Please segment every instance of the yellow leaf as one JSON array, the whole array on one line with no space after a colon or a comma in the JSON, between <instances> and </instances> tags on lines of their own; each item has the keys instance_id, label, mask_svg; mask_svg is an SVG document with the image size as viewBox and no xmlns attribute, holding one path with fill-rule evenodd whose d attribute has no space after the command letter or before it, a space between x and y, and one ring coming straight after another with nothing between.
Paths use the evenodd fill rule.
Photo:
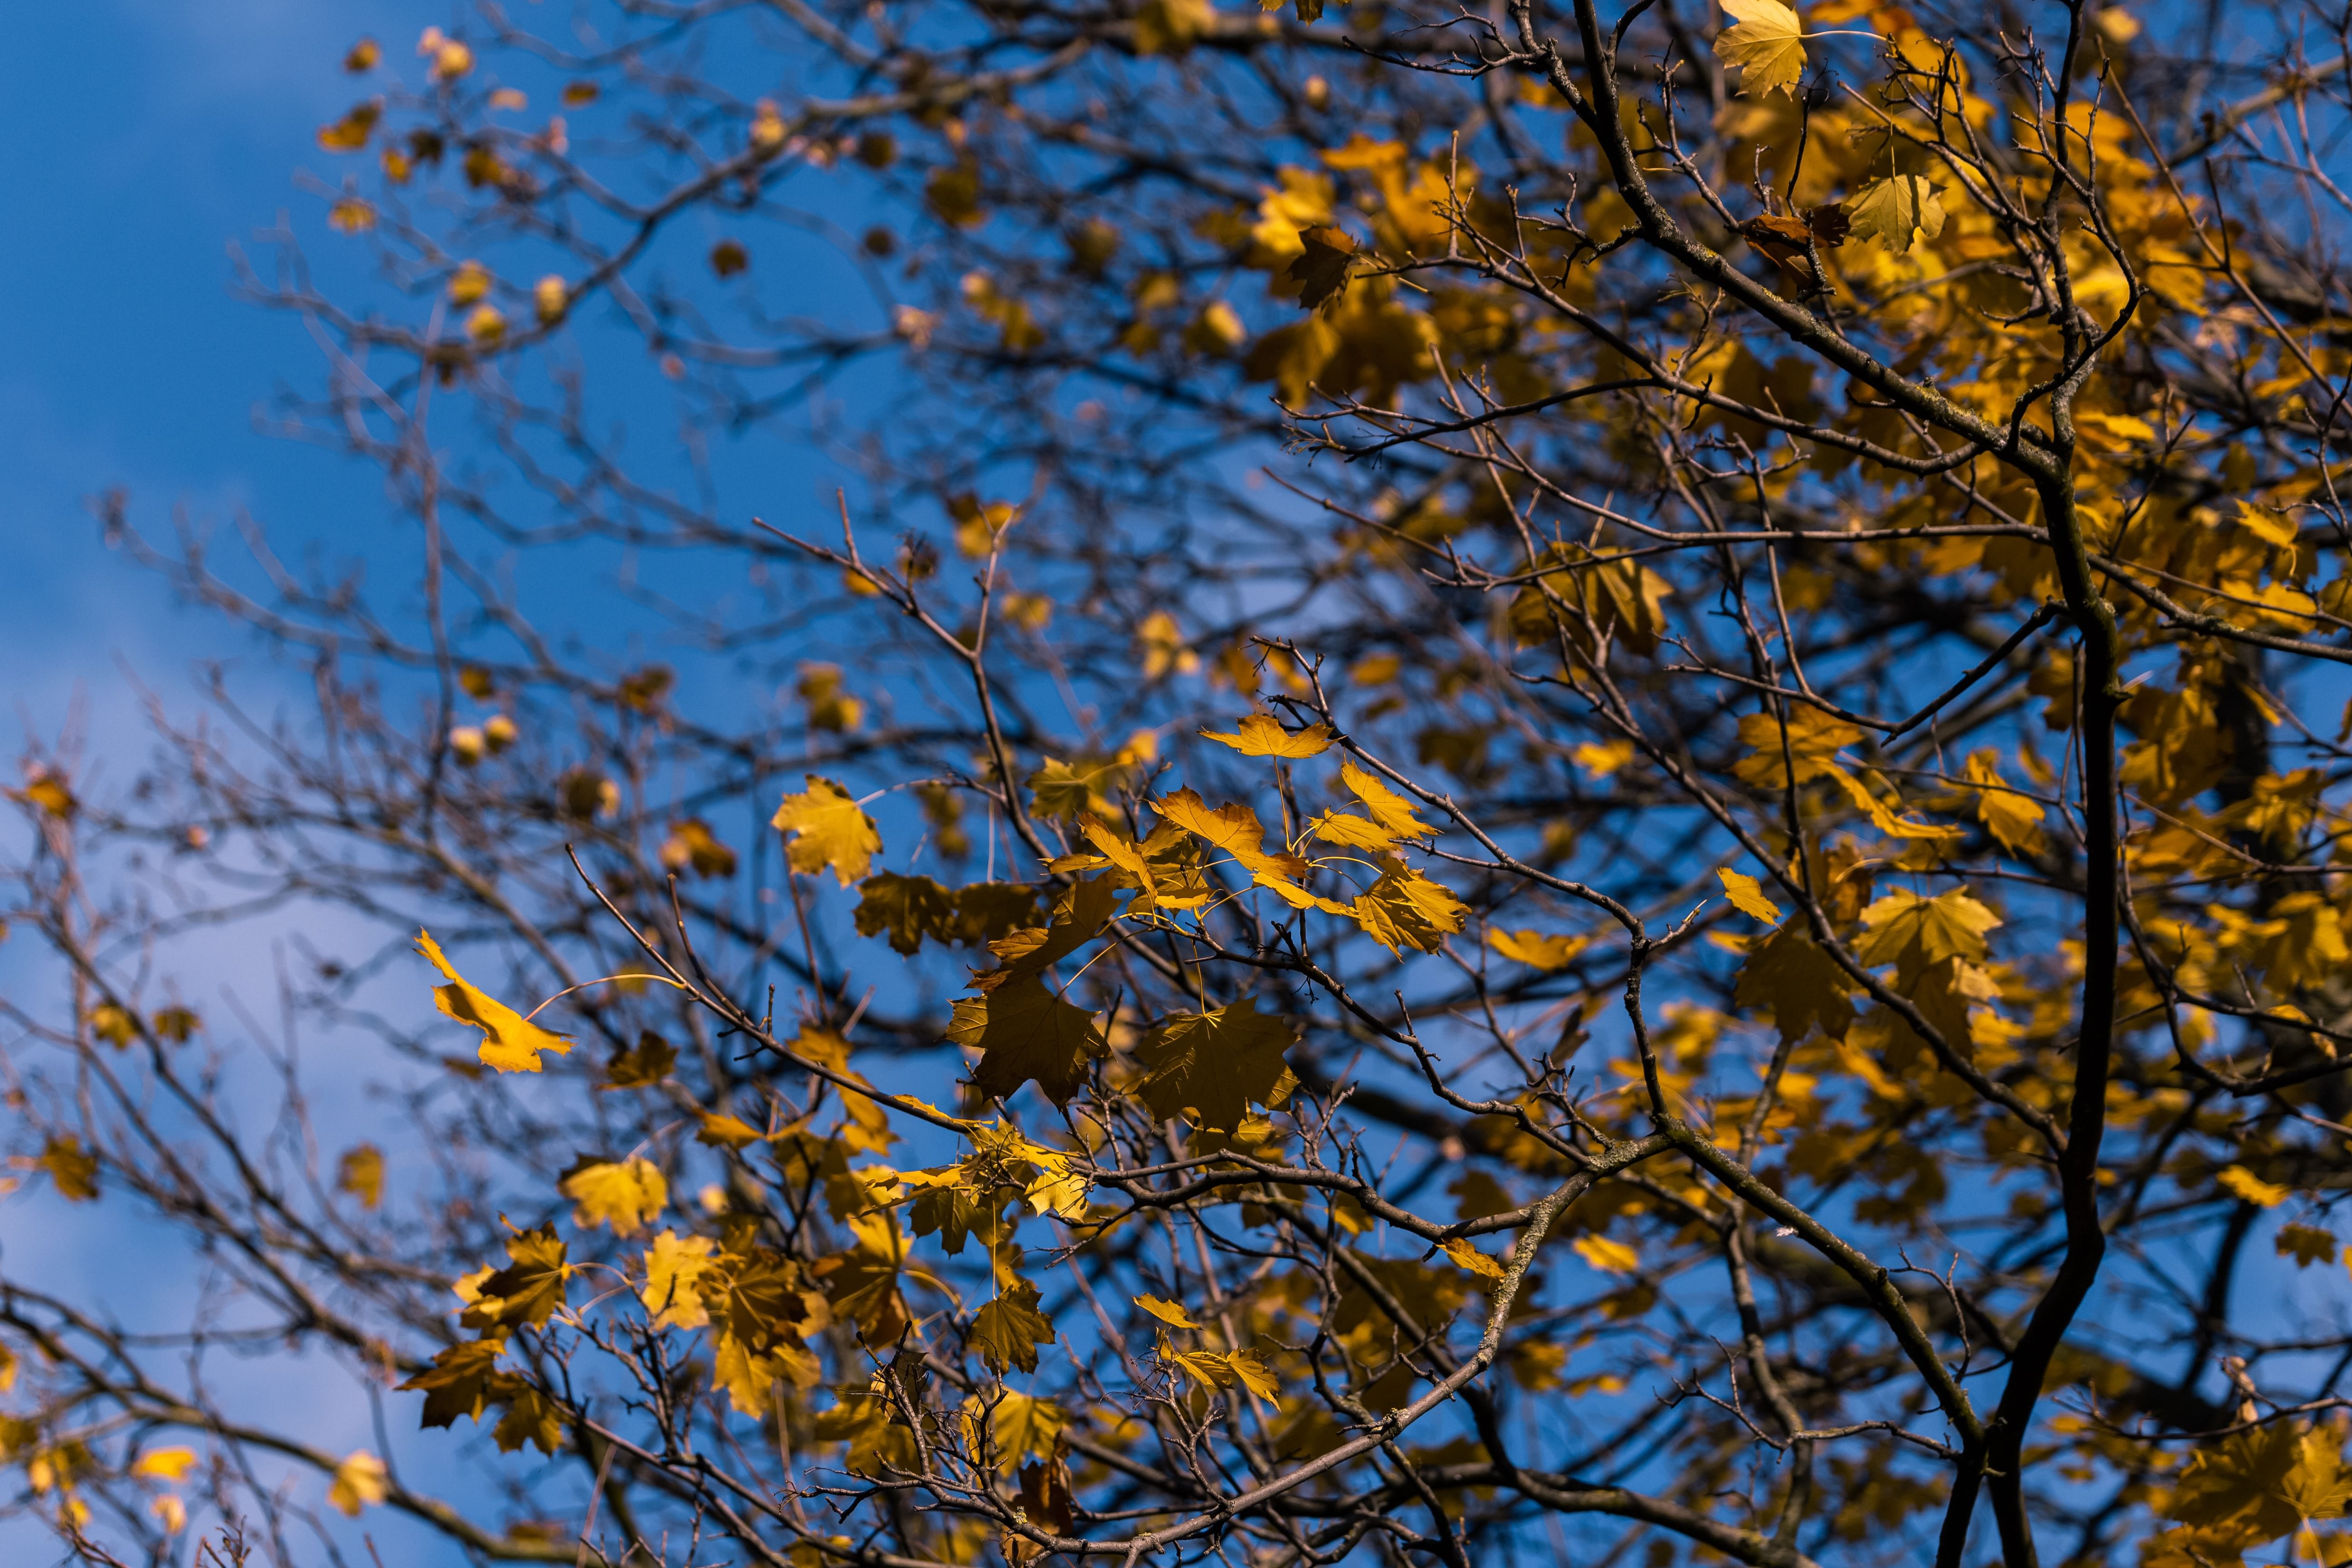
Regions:
<instances>
[{"instance_id":1,"label":"yellow leaf","mask_svg":"<svg viewBox=\"0 0 2352 1568\"><path fill-rule=\"evenodd\" d=\"M1853 238L1875 240L1886 250L1899 254L1910 251L1921 239L1933 240L1940 235L1947 220L1939 188L1920 175L1904 174L1875 182L1861 190L1847 205Z\"/></svg>"},{"instance_id":2,"label":"yellow leaf","mask_svg":"<svg viewBox=\"0 0 2352 1568\"><path fill-rule=\"evenodd\" d=\"M70 1134L48 1139L36 1164L47 1173L60 1195L73 1202L95 1201L100 1194L98 1184L99 1167L95 1156L82 1149L78 1138Z\"/></svg>"},{"instance_id":3,"label":"yellow leaf","mask_svg":"<svg viewBox=\"0 0 2352 1568\"><path fill-rule=\"evenodd\" d=\"M1136 1058L1147 1070L1132 1089L1160 1120L1191 1114L1196 1126L1227 1131L1236 1131L1251 1100L1271 1107L1287 1095L1288 1070L1283 1054L1297 1039L1297 1026L1288 1019L1257 1015L1254 998L1244 996L1228 1006L1171 1016L1136 1049Z\"/></svg>"},{"instance_id":4,"label":"yellow leaf","mask_svg":"<svg viewBox=\"0 0 2352 1568\"><path fill-rule=\"evenodd\" d=\"M1896 964L1899 984L1907 988L1932 965L1955 957L1977 963L1987 957L1986 933L2002 924L2000 918L1961 889L1928 900L1899 888L1864 909L1861 919L1870 933L1857 954L1864 963L1873 966Z\"/></svg>"},{"instance_id":5,"label":"yellow leaf","mask_svg":"<svg viewBox=\"0 0 2352 1568\"><path fill-rule=\"evenodd\" d=\"M1806 64L1801 24L1796 12L1780 0L1721 0L1725 10L1737 24L1718 34L1713 47L1727 65L1740 69L1742 92L1759 97L1778 89L1791 95Z\"/></svg>"},{"instance_id":6,"label":"yellow leaf","mask_svg":"<svg viewBox=\"0 0 2352 1568\"><path fill-rule=\"evenodd\" d=\"M2217 1179L2220 1185L2241 1199L2263 1208L2276 1207L2292 1196L2291 1187L2263 1181L2242 1165L2232 1164L2221 1172Z\"/></svg>"},{"instance_id":7,"label":"yellow leaf","mask_svg":"<svg viewBox=\"0 0 2352 1568\"><path fill-rule=\"evenodd\" d=\"M1581 742L1571 750L1570 756L1575 764L1595 779L1607 778L1622 769L1632 760L1635 749L1632 741L1621 738L1608 742Z\"/></svg>"},{"instance_id":8,"label":"yellow leaf","mask_svg":"<svg viewBox=\"0 0 2352 1568\"><path fill-rule=\"evenodd\" d=\"M484 1037L477 1051L481 1063L499 1072L541 1072L541 1051L569 1054L572 1040L542 1028L466 981L450 964L429 932L420 930L416 950L452 983L434 989L436 1004L443 1015L482 1030Z\"/></svg>"},{"instance_id":9,"label":"yellow leaf","mask_svg":"<svg viewBox=\"0 0 2352 1568\"><path fill-rule=\"evenodd\" d=\"M142 1455L131 1468L134 1476L153 1478L173 1482L180 1481L194 1465L198 1457L193 1449L185 1447L169 1447L151 1450Z\"/></svg>"},{"instance_id":10,"label":"yellow leaf","mask_svg":"<svg viewBox=\"0 0 2352 1568\"><path fill-rule=\"evenodd\" d=\"M657 1234L644 1258L647 1282L639 1293L654 1328L698 1329L707 1326L710 1318L701 1289L704 1279L715 1271L712 1238L698 1236L681 1237L670 1229Z\"/></svg>"},{"instance_id":11,"label":"yellow leaf","mask_svg":"<svg viewBox=\"0 0 2352 1568\"><path fill-rule=\"evenodd\" d=\"M347 196L337 201L330 209L327 220L329 226L340 233L348 235L364 232L376 227L377 211L370 203L356 197Z\"/></svg>"},{"instance_id":12,"label":"yellow leaf","mask_svg":"<svg viewBox=\"0 0 2352 1568\"><path fill-rule=\"evenodd\" d=\"M363 1143L347 1151L338 1163L337 1190L357 1196L364 1209L374 1210L381 1203L384 1181L385 1163L382 1152L373 1144Z\"/></svg>"},{"instance_id":13,"label":"yellow leaf","mask_svg":"<svg viewBox=\"0 0 2352 1568\"><path fill-rule=\"evenodd\" d=\"M350 153L362 150L367 144L373 128L382 116L381 101L371 101L353 106L342 118L332 123L320 127L316 134L317 144L323 150L334 153Z\"/></svg>"},{"instance_id":14,"label":"yellow leaf","mask_svg":"<svg viewBox=\"0 0 2352 1568\"><path fill-rule=\"evenodd\" d=\"M1804 783L1824 775L1842 772L1833 757L1838 751L1862 739L1863 730L1808 704L1791 704L1786 721L1787 763L1793 763L1796 782ZM1789 767L1784 765L1782 727L1769 711L1743 716L1738 727L1739 739L1752 752L1734 765L1734 774L1746 782L1773 787L1786 787Z\"/></svg>"},{"instance_id":15,"label":"yellow leaf","mask_svg":"<svg viewBox=\"0 0 2352 1568\"><path fill-rule=\"evenodd\" d=\"M1351 763L1343 761L1340 776L1342 784L1358 797L1377 825L1399 840L1433 837L1437 829L1417 818L1415 804L1389 788L1379 778Z\"/></svg>"},{"instance_id":16,"label":"yellow leaf","mask_svg":"<svg viewBox=\"0 0 2352 1568\"><path fill-rule=\"evenodd\" d=\"M1467 910L1450 889L1391 855L1379 858L1381 874L1370 889L1357 898L1348 912L1373 940L1399 953L1408 944L1424 952L1435 952L1443 945L1444 935L1462 931Z\"/></svg>"},{"instance_id":17,"label":"yellow leaf","mask_svg":"<svg viewBox=\"0 0 2352 1568\"><path fill-rule=\"evenodd\" d=\"M1850 980L1825 951L1815 944L1801 921L1791 921L1751 948L1736 984L1735 998L1741 1007L1762 1007L1769 1013L1785 1041L1795 1041L1818 1022L1832 1038L1842 1038L1852 1017Z\"/></svg>"},{"instance_id":18,"label":"yellow leaf","mask_svg":"<svg viewBox=\"0 0 2352 1568\"><path fill-rule=\"evenodd\" d=\"M1225 1360L1234 1377L1253 1394L1269 1401L1278 1400L1279 1382L1256 1350L1245 1348L1230 1353Z\"/></svg>"},{"instance_id":19,"label":"yellow leaf","mask_svg":"<svg viewBox=\"0 0 2352 1568\"><path fill-rule=\"evenodd\" d=\"M1504 1278L1505 1269L1496 1259L1479 1249L1465 1237L1456 1237L1445 1243L1443 1249L1444 1255L1464 1269L1486 1280L1497 1281Z\"/></svg>"},{"instance_id":20,"label":"yellow leaf","mask_svg":"<svg viewBox=\"0 0 2352 1568\"><path fill-rule=\"evenodd\" d=\"M1302 759L1315 756L1330 748L1330 731L1319 722L1296 732L1286 731L1276 719L1265 713L1251 713L1241 718L1236 733L1200 731L1204 738L1214 740L1247 756Z\"/></svg>"},{"instance_id":21,"label":"yellow leaf","mask_svg":"<svg viewBox=\"0 0 2352 1568\"><path fill-rule=\"evenodd\" d=\"M1988 747L1969 754L1962 775L1975 789L1975 814L1993 837L2014 854L2032 856L2042 848L2043 806L2038 802L2007 785L2000 771L1996 750Z\"/></svg>"},{"instance_id":22,"label":"yellow leaf","mask_svg":"<svg viewBox=\"0 0 2352 1568\"><path fill-rule=\"evenodd\" d=\"M328 1494L329 1503L348 1517L357 1517L366 1506L382 1504L388 1490L388 1471L383 1461L363 1449L349 1455L337 1466Z\"/></svg>"},{"instance_id":23,"label":"yellow leaf","mask_svg":"<svg viewBox=\"0 0 2352 1568\"><path fill-rule=\"evenodd\" d=\"M1397 841L1396 837L1371 821L1349 813L1327 812L1308 821L1308 831L1318 839L1341 847L1384 850L1393 847Z\"/></svg>"},{"instance_id":24,"label":"yellow leaf","mask_svg":"<svg viewBox=\"0 0 2352 1568\"><path fill-rule=\"evenodd\" d=\"M126 1048L137 1036L137 1022L127 1009L110 1002L92 1008L89 1016L89 1025L94 1037L120 1049Z\"/></svg>"},{"instance_id":25,"label":"yellow leaf","mask_svg":"<svg viewBox=\"0 0 2352 1568\"><path fill-rule=\"evenodd\" d=\"M1487 932L1487 945L1504 957L1549 972L1563 968L1589 945L1590 938L1539 932L1528 928L1512 932L1491 927Z\"/></svg>"},{"instance_id":26,"label":"yellow leaf","mask_svg":"<svg viewBox=\"0 0 2352 1568\"><path fill-rule=\"evenodd\" d=\"M2259 507L2249 501L2241 499L2237 503L2239 523L2266 543L2282 548L2294 546L2298 534L2295 521L2292 513Z\"/></svg>"},{"instance_id":27,"label":"yellow leaf","mask_svg":"<svg viewBox=\"0 0 2352 1568\"><path fill-rule=\"evenodd\" d=\"M788 862L793 871L812 874L829 867L845 888L865 877L882 843L875 825L838 784L810 773L805 792L783 796L771 825L791 836Z\"/></svg>"},{"instance_id":28,"label":"yellow leaf","mask_svg":"<svg viewBox=\"0 0 2352 1568\"><path fill-rule=\"evenodd\" d=\"M1599 1271L1615 1274L1633 1273L1639 1267L1638 1254L1632 1246L1597 1235L1589 1235L1575 1238L1570 1248L1590 1266Z\"/></svg>"},{"instance_id":29,"label":"yellow leaf","mask_svg":"<svg viewBox=\"0 0 2352 1568\"><path fill-rule=\"evenodd\" d=\"M2339 1246L2336 1237L2331 1232L2315 1226L2291 1224L2282 1227L2273 1239L2274 1251L2280 1257L2294 1257L2299 1268L2305 1268L2315 1263L2333 1262L2337 1257Z\"/></svg>"},{"instance_id":30,"label":"yellow leaf","mask_svg":"<svg viewBox=\"0 0 2352 1568\"><path fill-rule=\"evenodd\" d=\"M632 1158L621 1163L593 1163L580 1167L560 1182L559 1190L576 1204L572 1220L577 1226L608 1226L616 1237L627 1237L636 1234L667 1205L667 1182L659 1170L644 1158Z\"/></svg>"},{"instance_id":31,"label":"yellow leaf","mask_svg":"<svg viewBox=\"0 0 2352 1568\"><path fill-rule=\"evenodd\" d=\"M730 1149L740 1149L764 1139L765 1135L734 1116L707 1113L702 1116L700 1131L697 1133L697 1141L708 1146L721 1146Z\"/></svg>"},{"instance_id":32,"label":"yellow leaf","mask_svg":"<svg viewBox=\"0 0 2352 1568\"><path fill-rule=\"evenodd\" d=\"M1181 1329L1199 1331L1202 1326L1192 1321L1182 1308L1176 1302L1153 1296L1145 1295L1132 1298L1136 1304L1161 1321Z\"/></svg>"},{"instance_id":33,"label":"yellow leaf","mask_svg":"<svg viewBox=\"0 0 2352 1568\"><path fill-rule=\"evenodd\" d=\"M1763 894L1755 877L1727 868L1718 869L1717 874L1729 901L1739 910L1769 924L1779 924L1783 911Z\"/></svg>"},{"instance_id":34,"label":"yellow leaf","mask_svg":"<svg viewBox=\"0 0 2352 1568\"><path fill-rule=\"evenodd\" d=\"M533 289L534 311L539 321L544 326L560 321L567 312L570 301L569 286L562 274L548 274L538 280Z\"/></svg>"}]
</instances>

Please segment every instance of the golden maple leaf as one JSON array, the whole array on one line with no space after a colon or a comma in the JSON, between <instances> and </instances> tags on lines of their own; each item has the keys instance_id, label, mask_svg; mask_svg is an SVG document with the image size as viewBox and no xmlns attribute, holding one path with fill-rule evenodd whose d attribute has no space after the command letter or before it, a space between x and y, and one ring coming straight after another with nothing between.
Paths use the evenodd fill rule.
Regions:
<instances>
[{"instance_id":1,"label":"golden maple leaf","mask_svg":"<svg viewBox=\"0 0 2352 1568\"><path fill-rule=\"evenodd\" d=\"M1717 35L1714 47L1726 64L1742 71L1742 92L1760 96L1778 89L1794 96L1793 89L1806 64L1801 23L1796 12L1780 0L1722 0L1724 9L1737 23Z\"/></svg>"},{"instance_id":2,"label":"golden maple leaf","mask_svg":"<svg viewBox=\"0 0 2352 1568\"><path fill-rule=\"evenodd\" d=\"M845 889L865 877L883 845L875 824L839 784L809 773L806 791L783 796L771 825L790 836L788 859L792 870L810 874L830 868Z\"/></svg>"}]
</instances>

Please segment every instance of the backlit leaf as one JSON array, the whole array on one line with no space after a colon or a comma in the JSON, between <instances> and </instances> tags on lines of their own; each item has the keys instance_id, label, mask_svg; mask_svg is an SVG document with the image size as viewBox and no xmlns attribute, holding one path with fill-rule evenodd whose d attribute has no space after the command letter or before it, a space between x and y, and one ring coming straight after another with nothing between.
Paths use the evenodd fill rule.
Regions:
<instances>
[{"instance_id":1,"label":"backlit leaf","mask_svg":"<svg viewBox=\"0 0 2352 1568\"><path fill-rule=\"evenodd\" d=\"M830 868L843 888L863 879L883 846L875 824L838 784L809 773L806 791L783 796L771 824L789 836L788 861L793 871L811 874Z\"/></svg>"},{"instance_id":2,"label":"backlit leaf","mask_svg":"<svg viewBox=\"0 0 2352 1568\"><path fill-rule=\"evenodd\" d=\"M580 1226L607 1226L618 1237L635 1236L667 1205L667 1186L661 1171L646 1159L634 1157L619 1163L598 1162L583 1164L562 1179L558 1189L574 1203L573 1223Z\"/></svg>"},{"instance_id":3,"label":"backlit leaf","mask_svg":"<svg viewBox=\"0 0 2352 1568\"><path fill-rule=\"evenodd\" d=\"M1240 719L1236 732L1199 731L1202 737L1219 742L1246 756L1299 759L1311 758L1330 748L1330 731L1319 722L1297 731L1286 731L1273 716L1255 711Z\"/></svg>"},{"instance_id":4,"label":"backlit leaf","mask_svg":"<svg viewBox=\"0 0 2352 1568\"><path fill-rule=\"evenodd\" d=\"M1230 1131L1237 1128L1249 1102L1269 1104L1287 1070L1282 1054L1297 1040L1297 1026L1288 1019L1257 1015L1253 998L1247 997L1204 1014L1180 1014L1168 1020L1136 1050L1137 1059L1148 1069L1133 1090L1162 1121L1196 1111L1201 1127Z\"/></svg>"},{"instance_id":5,"label":"backlit leaf","mask_svg":"<svg viewBox=\"0 0 2352 1568\"><path fill-rule=\"evenodd\" d=\"M1714 48L1727 66L1740 69L1742 93L1759 97L1776 90L1792 93L1806 64L1801 23L1796 12L1780 0L1721 0L1726 12L1737 24L1718 33Z\"/></svg>"},{"instance_id":6,"label":"backlit leaf","mask_svg":"<svg viewBox=\"0 0 2352 1568\"><path fill-rule=\"evenodd\" d=\"M444 1016L482 1030L483 1037L478 1048L479 1061L501 1073L541 1071L541 1053L569 1054L572 1039L546 1030L474 986L455 970L429 932L420 930L416 950L451 983L435 988L436 1004Z\"/></svg>"},{"instance_id":7,"label":"backlit leaf","mask_svg":"<svg viewBox=\"0 0 2352 1568\"><path fill-rule=\"evenodd\" d=\"M1761 890L1757 879L1750 875L1725 867L1717 872L1729 901L1739 910L1769 924L1778 924L1783 913Z\"/></svg>"}]
</instances>

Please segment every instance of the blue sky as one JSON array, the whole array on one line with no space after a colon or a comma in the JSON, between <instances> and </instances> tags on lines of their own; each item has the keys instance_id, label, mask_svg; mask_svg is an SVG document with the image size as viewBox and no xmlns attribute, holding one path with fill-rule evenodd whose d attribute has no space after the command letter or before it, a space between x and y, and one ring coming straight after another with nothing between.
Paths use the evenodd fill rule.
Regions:
<instances>
[{"instance_id":1,"label":"blue sky","mask_svg":"<svg viewBox=\"0 0 2352 1568\"><path fill-rule=\"evenodd\" d=\"M353 37L370 31L402 50L427 22L449 20L446 5L360 0L321 5L299 0L90 0L75 5L21 7L11 18L11 48L0 52L0 115L12 153L5 182L14 242L0 252L0 516L15 569L0 575L0 656L9 672L10 719L53 733L76 691L86 692L106 733L124 735L121 662L173 691L189 658L238 652L235 635L195 613L173 610L163 589L105 552L85 506L89 496L121 485L151 526L182 504L196 518L226 521L241 506L294 533L312 535L381 514L380 489L356 468L257 432L253 408L278 385L309 377L317 361L299 325L234 299L226 249L298 203L293 171L322 162L310 138L352 96L336 62Z\"/></svg>"}]
</instances>

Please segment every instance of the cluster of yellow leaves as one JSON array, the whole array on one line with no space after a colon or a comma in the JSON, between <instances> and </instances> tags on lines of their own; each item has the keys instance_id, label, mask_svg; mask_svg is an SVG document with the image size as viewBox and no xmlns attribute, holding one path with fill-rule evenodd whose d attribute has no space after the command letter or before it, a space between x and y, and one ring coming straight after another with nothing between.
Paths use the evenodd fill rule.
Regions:
<instances>
[{"instance_id":1,"label":"cluster of yellow leaves","mask_svg":"<svg viewBox=\"0 0 2352 1568\"><path fill-rule=\"evenodd\" d=\"M2352 1499L2352 1468L2345 1464L2343 1430L2327 1425L2301 1426L2278 1420L2197 1450L2158 1511L2179 1527L2150 1538L2141 1548L2141 1568L2207 1568L2240 1563L2247 1549L2308 1529L2312 1521L2340 1517Z\"/></svg>"}]
</instances>

